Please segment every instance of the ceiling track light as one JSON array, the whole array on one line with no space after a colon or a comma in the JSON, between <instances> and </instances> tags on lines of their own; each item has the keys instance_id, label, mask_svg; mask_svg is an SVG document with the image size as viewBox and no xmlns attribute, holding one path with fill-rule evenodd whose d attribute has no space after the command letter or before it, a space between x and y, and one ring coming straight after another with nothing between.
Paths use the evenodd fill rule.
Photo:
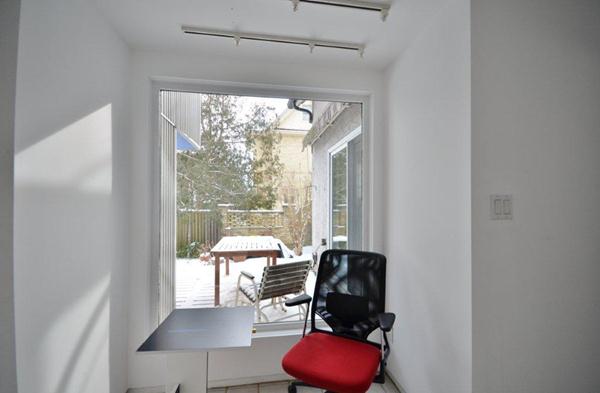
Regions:
<instances>
[{"instance_id":1,"label":"ceiling track light","mask_svg":"<svg viewBox=\"0 0 600 393\"><path fill-rule=\"evenodd\" d=\"M237 47L242 40L269 42L305 46L309 48L311 54L315 48L326 48L356 51L363 58L365 46L363 45L350 43L331 41L305 39L295 37L274 35L247 33L208 29L192 26L182 25L181 28L184 33L188 34L208 36L216 37L229 38L233 39Z\"/></svg>"},{"instance_id":2,"label":"ceiling track light","mask_svg":"<svg viewBox=\"0 0 600 393\"><path fill-rule=\"evenodd\" d=\"M389 13L390 5L378 2L367 1L359 0L291 0L293 7L294 11L297 11L300 3L307 3L325 5L333 6L356 9L360 10L371 11L379 12L381 17L382 21L385 21Z\"/></svg>"}]
</instances>

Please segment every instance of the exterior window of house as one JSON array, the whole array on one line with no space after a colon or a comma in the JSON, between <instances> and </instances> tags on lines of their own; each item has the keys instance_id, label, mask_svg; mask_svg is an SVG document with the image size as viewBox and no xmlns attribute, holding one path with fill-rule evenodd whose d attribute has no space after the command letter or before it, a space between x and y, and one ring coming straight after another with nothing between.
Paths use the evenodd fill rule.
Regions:
<instances>
[{"instance_id":1,"label":"exterior window of house","mask_svg":"<svg viewBox=\"0 0 600 393\"><path fill-rule=\"evenodd\" d=\"M173 308L249 306L255 308L255 323L302 322L307 309L300 307L285 308L284 301L302 293L312 294L317 274L313 252L322 252L321 239L329 239L331 248L361 247L362 231L361 169L360 136L348 140L351 125L362 123L360 104L344 104L319 101L295 100L300 107L313 111L315 119L310 124L308 113L289 108L287 98L269 98L161 90L159 100L160 192L158 288L159 296L159 319L164 319ZM269 280L277 279L277 270L286 265L295 271L284 284L287 292L274 294L269 291ZM349 117L348 127L341 129L323 127L331 124L331 107L337 111L336 118ZM333 144L339 146L333 155L330 150ZM335 228L331 236L326 235L330 227ZM331 169L336 175L329 179Z\"/></svg>"},{"instance_id":2,"label":"exterior window of house","mask_svg":"<svg viewBox=\"0 0 600 393\"><path fill-rule=\"evenodd\" d=\"M330 244L333 249L362 249L362 138L354 132L330 151L330 180L331 184L330 195Z\"/></svg>"},{"instance_id":3,"label":"exterior window of house","mask_svg":"<svg viewBox=\"0 0 600 393\"><path fill-rule=\"evenodd\" d=\"M347 146L343 146L339 151L332 153L331 158L331 240L332 248L339 249L348 249L348 243L348 168L347 161L348 151Z\"/></svg>"}]
</instances>

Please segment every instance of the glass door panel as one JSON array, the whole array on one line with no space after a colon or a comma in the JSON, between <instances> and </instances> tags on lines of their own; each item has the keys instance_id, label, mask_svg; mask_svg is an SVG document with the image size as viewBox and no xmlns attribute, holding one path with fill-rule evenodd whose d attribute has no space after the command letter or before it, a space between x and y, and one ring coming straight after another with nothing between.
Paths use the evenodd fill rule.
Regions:
<instances>
[{"instance_id":1,"label":"glass door panel","mask_svg":"<svg viewBox=\"0 0 600 393\"><path fill-rule=\"evenodd\" d=\"M348 164L347 155L349 149L345 146L331 155L331 207L330 211L331 227L331 244L333 249L348 249Z\"/></svg>"},{"instance_id":2,"label":"glass door panel","mask_svg":"<svg viewBox=\"0 0 600 393\"><path fill-rule=\"evenodd\" d=\"M329 215L330 239L331 249L345 249L362 250L362 140L359 128L342 139L334 149L330 150L330 197L329 204L330 208Z\"/></svg>"}]
</instances>

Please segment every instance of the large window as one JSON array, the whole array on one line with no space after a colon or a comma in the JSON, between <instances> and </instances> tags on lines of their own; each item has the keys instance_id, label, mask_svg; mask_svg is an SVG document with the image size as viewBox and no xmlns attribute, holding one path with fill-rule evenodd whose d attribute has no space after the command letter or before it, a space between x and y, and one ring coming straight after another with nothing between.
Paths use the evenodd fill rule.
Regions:
<instances>
[{"instance_id":1,"label":"large window","mask_svg":"<svg viewBox=\"0 0 600 393\"><path fill-rule=\"evenodd\" d=\"M324 241L334 248L362 248L362 149L360 133L355 126L362 124L361 105L301 99L257 97L161 90L159 100L160 187L159 274L159 309L162 319L174 308L251 306L256 309L256 323L301 321L308 310L301 307L286 308L283 303L288 298L313 291L318 257L325 248L320 245Z\"/></svg>"}]
</instances>

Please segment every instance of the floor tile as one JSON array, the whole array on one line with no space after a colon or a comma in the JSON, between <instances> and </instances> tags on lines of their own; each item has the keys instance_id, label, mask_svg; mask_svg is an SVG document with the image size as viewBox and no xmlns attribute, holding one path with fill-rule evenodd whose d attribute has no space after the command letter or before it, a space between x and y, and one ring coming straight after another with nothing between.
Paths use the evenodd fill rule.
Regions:
<instances>
[{"instance_id":1,"label":"floor tile","mask_svg":"<svg viewBox=\"0 0 600 393\"><path fill-rule=\"evenodd\" d=\"M381 385L383 393L400 393L398 389L395 385L390 379L391 378L387 377L386 380L385 384Z\"/></svg>"},{"instance_id":2,"label":"floor tile","mask_svg":"<svg viewBox=\"0 0 600 393\"><path fill-rule=\"evenodd\" d=\"M287 393L288 383L287 381L283 381L281 382L280 382L263 383L259 385L259 393Z\"/></svg>"},{"instance_id":3,"label":"floor tile","mask_svg":"<svg viewBox=\"0 0 600 393\"><path fill-rule=\"evenodd\" d=\"M305 387L298 387L297 389L297 393L321 393L324 391L322 390L317 388Z\"/></svg>"},{"instance_id":4,"label":"floor tile","mask_svg":"<svg viewBox=\"0 0 600 393\"><path fill-rule=\"evenodd\" d=\"M374 384L376 383L372 384L368 391L368 393L387 393L380 384ZM388 392L391 393L393 392Z\"/></svg>"},{"instance_id":5,"label":"floor tile","mask_svg":"<svg viewBox=\"0 0 600 393\"><path fill-rule=\"evenodd\" d=\"M287 393L288 381L279 381L275 382L271 382L256 384L235 386L224 388L215 388L209 389L209 393ZM384 385L373 383L367 393L400 393L388 377ZM297 388L297 393L325 393L322 389L301 386Z\"/></svg>"}]
</instances>

